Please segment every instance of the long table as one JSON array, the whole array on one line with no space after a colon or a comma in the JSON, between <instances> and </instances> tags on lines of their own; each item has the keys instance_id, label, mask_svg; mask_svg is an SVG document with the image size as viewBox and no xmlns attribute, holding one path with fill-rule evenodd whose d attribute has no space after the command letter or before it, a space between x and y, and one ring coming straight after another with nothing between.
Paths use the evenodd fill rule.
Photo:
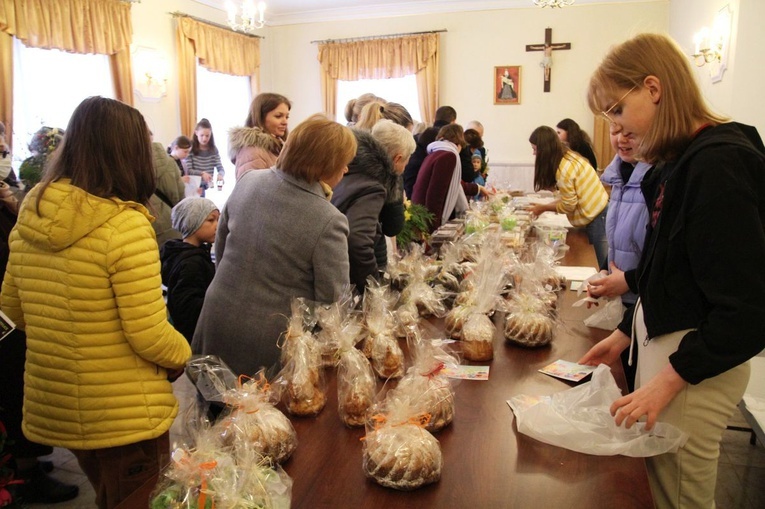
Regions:
<instances>
[{"instance_id":1,"label":"long table","mask_svg":"<svg viewBox=\"0 0 765 509\"><path fill-rule=\"evenodd\" d=\"M456 387L455 417L452 424L435 435L441 444L444 463L440 482L407 493L381 487L365 477L362 468L362 429L348 429L338 418L335 378L331 373L329 377L327 406L316 418L291 418L300 442L297 449L284 468L293 479L292 508L381 508L521 508L554 507L649 508L653 506L644 459L619 456L610 457L587 455L548 445L518 433L507 400L519 394L547 395L569 388L570 384L539 373L538 369L557 359L576 361L598 340L604 338L607 332L585 327L582 322L588 311L570 306L577 298L575 292L566 289L561 296L560 311L564 326L558 327L552 346L538 349L526 349L505 344L501 329L495 335L495 353L488 381L460 381ZM573 230L566 241L571 247L562 264L595 266L595 257L583 231ZM622 390L626 387L621 366L617 363L611 367Z\"/></svg>"},{"instance_id":2,"label":"long table","mask_svg":"<svg viewBox=\"0 0 765 509\"><path fill-rule=\"evenodd\" d=\"M644 509L654 506L648 482L645 461L639 458L591 456L548 445L518 433L507 400L519 394L548 395L568 388L573 385L539 373L538 369L557 359L576 360L607 332L585 327L582 322L588 311L570 306L577 298L575 292L564 290L558 310L565 326L558 327L552 346L538 349L526 349L505 344L501 329L495 335L495 353L488 381L460 381L455 388L455 417L451 425L435 435L441 445L444 463L440 482L409 492L402 492L381 487L365 477L362 468L362 429L345 427L338 416L335 375L328 370L328 402L322 412L314 418L291 418L298 435L299 445L293 455L283 466L293 480L292 508L417 509L422 508L519 509L545 507ZM562 264L574 266L595 266L594 252L583 231L574 230L568 234L567 243L571 247ZM146 500L156 481L152 480L118 506L127 509L146 507ZM610 367L624 392L626 385L621 366L618 362Z\"/></svg>"}]
</instances>

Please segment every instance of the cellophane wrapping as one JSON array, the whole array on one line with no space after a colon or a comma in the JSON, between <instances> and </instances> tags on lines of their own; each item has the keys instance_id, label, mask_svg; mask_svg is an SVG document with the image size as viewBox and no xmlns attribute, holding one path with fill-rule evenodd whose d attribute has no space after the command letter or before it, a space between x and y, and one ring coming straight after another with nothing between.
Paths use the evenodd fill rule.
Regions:
<instances>
[{"instance_id":1,"label":"cellophane wrapping","mask_svg":"<svg viewBox=\"0 0 765 509\"><path fill-rule=\"evenodd\" d=\"M507 341L513 344L526 347L541 347L552 343L555 321L551 316L548 305L536 295L520 292L513 295L512 299L507 304L507 314L505 320L504 334Z\"/></svg>"},{"instance_id":2,"label":"cellophane wrapping","mask_svg":"<svg viewBox=\"0 0 765 509\"><path fill-rule=\"evenodd\" d=\"M393 400L400 399L409 399L421 412L430 416L425 428L432 433L439 431L451 423L454 416L455 406L454 389L451 381L444 373L447 368L455 369L460 363L457 355L446 350L445 346L442 341L423 339L418 328L412 328L408 337L409 348L413 359L413 364L407 371L406 375L399 380L396 388L389 391L386 397Z\"/></svg>"},{"instance_id":3,"label":"cellophane wrapping","mask_svg":"<svg viewBox=\"0 0 765 509\"><path fill-rule=\"evenodd\" d=\"M300 297L292 298L291 305L291 313L287 320L287 329L280 339L281 357L281 363L282 367L286 366L293 357L296 345L301 337L308 336L310 337L317 322L315 307L315 303L306 300Z\"/></svg>"},{"instance_id":4,"label":"cellophane wrapping","mask_svg":"<svg viewBox=\"0 0 765 509\"><path fill-rule=\"evenodd\" d=\"M282 463L290 457L298 445L297 434L289 419L273 404L274 395L262 372L255 378L243 381L238 388L228 391L224 400L231 409L230 413L219 420L213 427L211 431L220 437L222 445L234 447L237 451L245 445L274 463Z\"/></svg>"},{"instance_id":5,"label":"cellophane wrapping","mask_svg":"<svg viewBox=\"0 0 765 509\"><path fill-rule=\"evenodd\" d=\"M362 327L360 323L356 318L348 317L338 330L333 333L336 343L336 350L338 358L337 369L338 411L341 419L348 427L361 426L365 423L368 411L374 400L376 389L376 378L370 362L359 349L355 346L361 337Z\"/></svg>"},{"instance_id":6,"label":"cellophane wrapping","mask_svg":"<svg viewBox=\"0 0 765 509\"><path fill-rule=\"evenodd\" d=\"M342 328L346 320L353 312L353 308L356 302L349 286L334 303L323 305L317 305L315 308L315 314L319 330L315 336L320 348L322 357L322 365L326 367L335 366L338 360L337 351L338 342L335 336Z\"/></svg>"},{"instance_id":7,"label":"cellophane wrapping","mask_svg":"<svg viewBox=\"0 0 765 509\"><path fill-rule=\"evenodd\" d=\"M404 354L394 335L396 322L391 311L396 300L395 296L386 285L381 285L371 280L366 288L363 306L364 322L366 330L366 336L364 346L364 354L370 359L373 369L380 378L400 378L405 373Z\"/></svg>"},{"instance_id":8,"label":"cellophane wrapping","mask_svg":"<svg viewBox=\"0 0 765 509\"><path fill-rule=\"evenodd\" d=\"M292 480L280 467L272 468L269 461L247 446L239 448L221 447L215 435L203 432L197 439L195 448L178 448L171 455L171 463L163 472L149 500L149 509L238 509L249 508L272 509L290 509Z\"/></svg>"},{"instance_id":9,"label":"cellophane wrapping","mask_svg":"<svg viewBox=\"0 0 765 509\"><path fill-rule=\"evenodd\" d=\"M311 334L303 334L294 340L294 348L292 358L283 368L274 381L281 399L290 414L302 416L316 415L323 409L326 403L325 384L322 363L322 353L318 343Z\"/></svg>"},{"instance_id":10,"label":"cellophane wrapping","mask_svg":"<svg viewBox=\"0 0 765 509\"><path fill-rule=\"evenodd\" d=\"M447 331L454 337L458 335L462 342L462 352L465 359L473 361L485 361L493 358L493 341L495 328L489 318L499 303L499 297L506 283L504 262L499 237L486 235L484 239L484 243L474 270L466 280L473 282L472 289L464 299L458 299L459 304L455 305L446 318Z\"/></svg>"},{"instance_id":11,"label":"cellophane wrapping","mask_svg":"<svg viewBox=\"0 0 765 509\"><path fill-rule=\"evenodd\" d=\"M406 398L386 398L384 412L374 415L367 424L365 436L363 440L363 458L362 465L365 475L382 486L402 490L411 490L440 480L443 461L440 445L437 439L425 429L429 417L418 412L418 407Z\"/></svg>"}]
</instances>

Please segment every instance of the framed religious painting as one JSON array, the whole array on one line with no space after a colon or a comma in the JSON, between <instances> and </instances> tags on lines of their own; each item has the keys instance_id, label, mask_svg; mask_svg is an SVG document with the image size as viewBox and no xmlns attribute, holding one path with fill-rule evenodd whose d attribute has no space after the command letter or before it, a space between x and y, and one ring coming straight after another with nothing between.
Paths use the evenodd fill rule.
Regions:
<instances>
[{"instance_id":1,"label":"framed religious painting","mask_svg":"<svg viewBox=\"0 0 765 509\"><path fill-rule=\"evenodd\" d=\"M521 103L521 66L496 66L494 69L494 104L500 104L517 105Z\"/></svg>"}]
</instances>

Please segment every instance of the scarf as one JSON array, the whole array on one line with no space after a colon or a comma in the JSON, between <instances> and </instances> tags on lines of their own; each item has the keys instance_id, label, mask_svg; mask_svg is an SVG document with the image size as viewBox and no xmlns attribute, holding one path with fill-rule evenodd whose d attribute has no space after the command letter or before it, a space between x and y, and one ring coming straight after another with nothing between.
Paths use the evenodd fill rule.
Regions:
<instances>
[{"instance_id":1,"label":"scarf","mask_svg":"<svg viewBox=\"0 0 765 509\"><path fill-rule=\"evenodd\" d=\"M436 151L445 150L454 153L456 157L456 164L452 173L450 185L447 194L442 214L441 224L445 224L449 219L453 211L459 214L468 210L468 202L461 184L461 165L459 151L456 145L451 142L443 140L430 143L427 147L428 154Z\"/></svg>"}]
</instances>

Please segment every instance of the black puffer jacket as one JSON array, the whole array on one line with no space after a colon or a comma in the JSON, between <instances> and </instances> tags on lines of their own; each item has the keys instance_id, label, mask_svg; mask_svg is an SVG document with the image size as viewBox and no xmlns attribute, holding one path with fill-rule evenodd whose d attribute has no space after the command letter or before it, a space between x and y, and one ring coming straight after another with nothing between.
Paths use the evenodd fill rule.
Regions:
<instances>
[{"instance_id":1,"label":"black puffer jacket","mask_svg":"<svg viewBox=\"0 0 765 509\"><path fill-rule=\"evenodd\" d=\"M206 291L215 274L215 267L211 259L209 243L198 247L178 239L171 239L164 243L160 250L162 264L161 273L163 284L168 288L167 305L174 327L183 334L186 339L191 342L203 304Z\"/></svg>"},{"instance_id":2,"label":"black puffer jacket","mask_svg":"<svg viewBox=\"0 0 765 509\"><path fill-rule=\"evenodd\" d=\"M331 201L348 219L350 233L348 238L351 283L362 293L368 276L375 275L387 265L387 251L384 235L392 236L397 234L403 226L404 219L403 196L400 176L395 174L391 160L383 146L367 132L353 129L358 145L357 154L349 165L349 171L334 189Z\"/></svg>"}]
</instances>

